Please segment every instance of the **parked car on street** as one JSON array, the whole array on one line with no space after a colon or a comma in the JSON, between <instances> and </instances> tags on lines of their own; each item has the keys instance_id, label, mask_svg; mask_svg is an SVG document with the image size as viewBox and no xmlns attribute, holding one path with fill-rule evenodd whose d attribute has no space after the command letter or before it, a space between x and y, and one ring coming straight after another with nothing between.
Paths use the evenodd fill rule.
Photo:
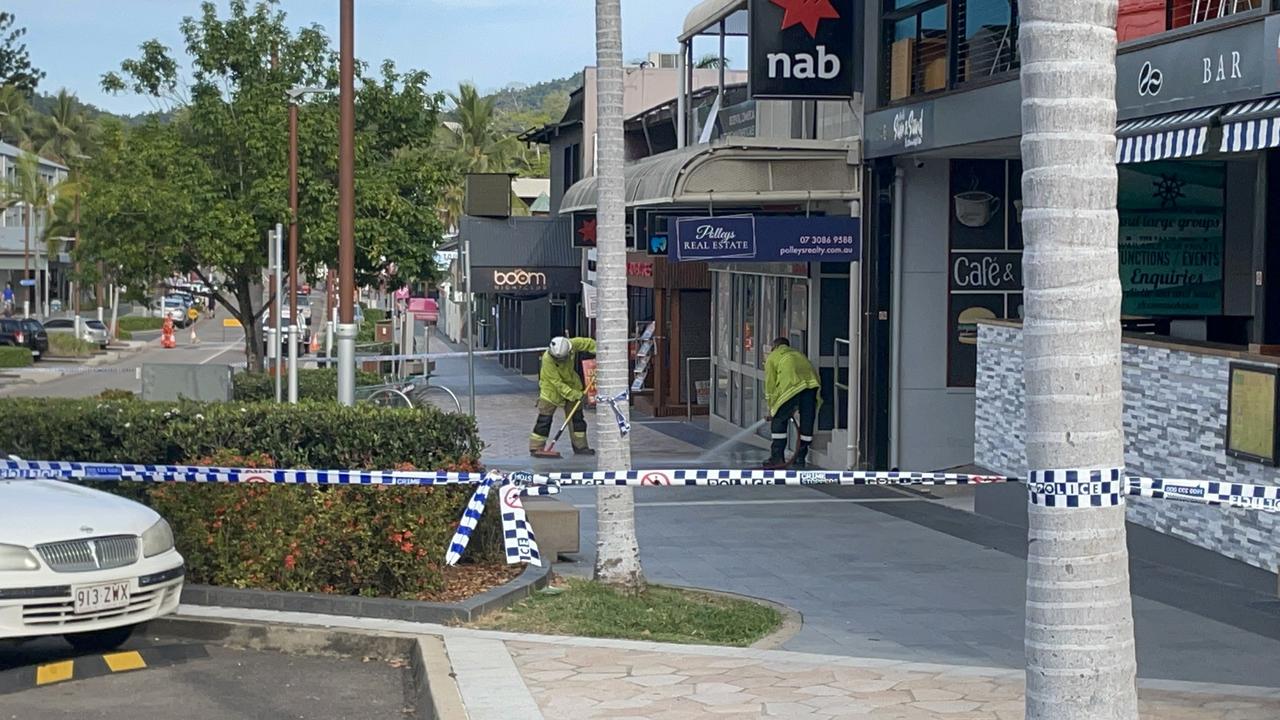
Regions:
<instances>
[{"instance_id":1,"label":"parked car on street","mask_svg":"<svg viewBox=\"0 0 1280 720\"><path fill-rule=\"evenodd\" d=\"M48 351L49 346L47 333L40 321L33 318L0 318L0 345L19 346L28 348L36 359L43 357Z\"/></svg>"},{"instance_id":2,"label":"parked car on street","mask_svg":"<svg viewBox=\"0 0 1280 720\"><path fill-rule=\"evenodd\" d=\"M98 346L102 349L106 349L109 343L109 335L108 330L104 323L95 319L89 319L81 318L80 325L80 339ZM44 322L44 326L47 332L74 333L76 326L75 318L53 318Z\"/></svg>"},{"instance_id":3,"label":"parked car on street","mask_svg":"<svg viewBox=\"0 0 1280 720\"><path fill-rule=\"evenodd\" d=\"M114 495L55 480L0 479L0 507L4 508L5 521L0 524L0 641L61 635L77 649L110 650L126 641L136 626L176 611L184 580L184 560L175 548L172 530L164 519L146 506Z\"/></svg>"},{"instance_id":4,"label":"parked car on street","mask_svg":"<svg viewBox=\"0 0 1280 720\"><path fill-rule=\"evenodd\" d=\"M188 323L187 311L190 306L182 297L175 295L169 295L164 298L161 304L151 310L151 316L159 318L169 317L178 328L186 327Z\"/></svg>"}]
</instances>

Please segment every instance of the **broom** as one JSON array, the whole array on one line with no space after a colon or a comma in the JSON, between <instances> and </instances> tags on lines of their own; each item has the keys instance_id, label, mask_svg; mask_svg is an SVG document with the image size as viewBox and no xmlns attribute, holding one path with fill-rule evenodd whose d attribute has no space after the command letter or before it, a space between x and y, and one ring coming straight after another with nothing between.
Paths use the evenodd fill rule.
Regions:
<instances>
[{"instance_id":1,"label":"broom","mask_svg":"<svg viewBox=\"0 0 1280 720\"><path fill-rule=\"evenodd\" d=\"M562 454L554 449L556 444L569 424L572 418L582 404L582 398L580 398L566 416L564 422L546 447L533 453L534 457L545 458L562 458Z\"/></svg>"}]
</instances>

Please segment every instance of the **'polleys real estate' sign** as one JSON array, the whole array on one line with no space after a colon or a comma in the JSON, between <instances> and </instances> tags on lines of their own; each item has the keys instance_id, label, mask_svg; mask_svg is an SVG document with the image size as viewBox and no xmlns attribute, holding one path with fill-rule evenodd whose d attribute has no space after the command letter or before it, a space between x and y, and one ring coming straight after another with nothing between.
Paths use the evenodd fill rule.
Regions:
<instances>
[{"instance_id":1,"label":"'polleys real estate' sign","mask_svg":"<svg viewBox=\"0 0 1280 720\"><path fill-rule=\"evenodd\" d=\"M682 218L675 221L674 242L669 243L668 252L671 259L678 261L778 262L848 262L860 259L860 219L848 217L824 217L760 216L743 215L718 217Z\"/></svg>"},{"instance_id":2,"label":"'polleys real estate' sign","mask_svg":"<svg viewBox=\"0 0 1280 720\"><path fill-rule=\"evenodd\" d=\"M852 98L859 88L862 73L860 33L862 4L856 0L749 0L750 32L749 88L752 98Z\"/></svg>"}]
</instances>

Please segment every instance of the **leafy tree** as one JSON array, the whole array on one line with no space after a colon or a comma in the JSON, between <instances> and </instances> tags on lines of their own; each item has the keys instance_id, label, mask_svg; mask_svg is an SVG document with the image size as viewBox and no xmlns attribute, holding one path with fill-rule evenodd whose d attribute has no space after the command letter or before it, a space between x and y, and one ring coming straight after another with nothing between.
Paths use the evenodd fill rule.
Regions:
<instances>
[{"instance_id":1,"label":"leafy tree","mask_svg":"<svg viewBox=\"0 0 1280 720\"><path fill-rule=\"evenodd\" d=\"M212 289L211 294L244 325L250 368L262 367L261 319L270 302L261 289L267 257L266 231L287 221L287 89L297 85L334 87L337 79L336 54L318 25L290 31L274 0L255 3L233 0L224 19L213 2L204 2L199 16L185 18L180 25L192 78L180 84L177 58L157 40L142 44L142 53L102 79L107 91L140 93L172 108L171 123L155 117L133 128L114 121L103 133L100 150L85 168L83 259L100 259L130 287L151 287L176 271L197 273ZM432 278L436 271L433 254L443 230L436 215L445 173L432 151L443 95L427 91L425 71L400 72L385 62L378 77L360 77L357 91L356 208L357 283L383 281L396 288L409 280ZM314 98L299 108L299 252L304 269L336 264L337 100Z\"/></svg>"},{"instance_id":2,"label":"leafy tree","mask_svg":"<svg viewBox=\"0 0 1280 720\"><path fill-rule=\"evenodd\" d=\"M24 218L24 276L30 278L34 275L37 285L28 289L28 298L32 300L28 308L42 315L38 299L43 297L40 286L43 284L36 269L37 264L31 261L33 228L38 224L42 215L46 213L54 196L53 185L40 171L39 158L28 152L23 152L17 159L14 177L3 182L3 207L21 206ZM47 282L47 271L43 282Z\"/></svg>"},{"instance_id":3,"label":"leafy tree","mask_svg":"<svg viewBox=\"0 0 1280 720\"><path fill-rule=\"evenodd\" d=\"M29 96L45 76L44 72L32 66L26 46L22 39L26 32L25 27L14 27L15 17L13 13L0 11L0 85L13 85Z\"/></svg>"}]
</instances>

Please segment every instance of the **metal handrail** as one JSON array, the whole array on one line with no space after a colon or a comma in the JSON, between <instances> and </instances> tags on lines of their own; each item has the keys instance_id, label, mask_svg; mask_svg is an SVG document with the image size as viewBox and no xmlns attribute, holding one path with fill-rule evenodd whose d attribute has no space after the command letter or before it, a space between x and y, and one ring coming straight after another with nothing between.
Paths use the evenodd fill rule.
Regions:
<instances>
[{"instance_id":1,"label":"metal handrail","mask_svg":"<svg viewBox=\"0 0 1280 720\"><path fill-rule=\"evenodd\" d=\"M693 416L692 409L694 400L696 396L696 391L693 386L691 368L691 363L695 361L706 361L708 364L708 380L710 383L711 375L711 356L702 356L685 358L686 412L688 421L692 421Z\"/></svg>"}]
</instances>

